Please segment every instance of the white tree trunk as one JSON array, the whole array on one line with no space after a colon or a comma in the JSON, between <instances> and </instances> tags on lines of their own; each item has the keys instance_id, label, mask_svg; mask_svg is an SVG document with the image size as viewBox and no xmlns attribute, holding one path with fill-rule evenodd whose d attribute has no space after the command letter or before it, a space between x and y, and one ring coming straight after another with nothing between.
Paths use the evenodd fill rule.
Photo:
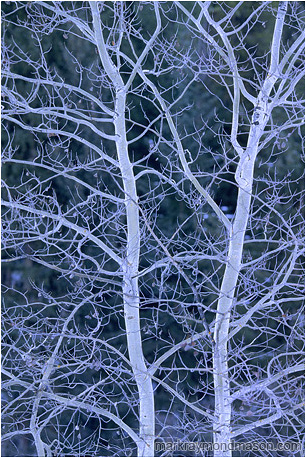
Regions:
<instances>
[{"instance_id":1,"label":"white tree trunk","mask_svg":"<svg viewBox=\"0 0 306 458\"><path fill-rule=\"evenodd\" d=\"M215 344L213 361L215 394L215 414L218 420L214 423L214 441L217 446L215 452L215 457L232 457L230 446L231 438L231 413L230 386L228 362L228 350L227 346L231 313L239 273L241 268L244 238L247 225L249 219L254 173L254 164L259 151L259 142L264 130L272 108L268 102L271 91L278 77L276 73L279 60L280 42L287 6L287 2L280 3L275 25L272 46L270 66L269 71L256 100L246 150L241 154L235 177L238 187L238 193L235 218L230 233L228 253L228 259L223 279L217 309L214 337ZM234 113L233 119L238 117L238 113ZM238 104L236 110L240 109Z\"/></svg>"},{"instance_id":2,"label":"white tree trunk","mask_svg":"<svg viewBox=\"0 0 306 458\"><path fill-rule=\"evenodd\" d=\"M257 151L256 143L252 148L252 154L253 160L249 160L247 166L243 167L240 179L238 183L240 187L238 195L236 213L230 235L228 254L228 260L223 279L217 310L214 338L215 343L213 364L214 372L215 398L215 414L219 420L214 425L214 442L220 446L215 452L215 456L231 456L231 451L229 446L231 439L231 433L230 428L231 416L230 388L227 357L227 343L229 330L230 314L232 306L239 272L241 264L244 238L246 228L249 216L253 175L253 166ZM224 443L224 449L220 445Z\"/></svg>"},{"instance_id":3,"label":"white tree trunk","mask_svg":"<svg viewBox=\"0 0 306 458\"><path fill-rule=\"evenodd\" d=\"M118 138L116 143L117 153L124 187L127 224L126 256L123 266L123 290L124 312L129 357L137 386L139 397L139 433L140 441L137 445L138 449L138 456L145 457L154 456L155 417L154 406L154 398L152 380L148 374L143 354L140 324L139 305L138 271L139 265L140 241L138 199L135 179L132 166L129 157L125 123L126 91L121 77L107 53L102 33L97 2L91 2L95 35L101 60L108 75L114 85L116 93L115 115L114 120L115 132Z\"/></svg>"}]
</instances>

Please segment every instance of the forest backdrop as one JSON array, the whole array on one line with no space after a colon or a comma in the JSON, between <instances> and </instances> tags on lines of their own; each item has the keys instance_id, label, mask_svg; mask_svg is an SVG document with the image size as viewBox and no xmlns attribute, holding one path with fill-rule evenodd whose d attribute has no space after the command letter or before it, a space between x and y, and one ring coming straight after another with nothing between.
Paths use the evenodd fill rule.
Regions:
<instances>
[{"instance_id":1,"label":"forest backdrop","mask_svg":"<svg viewBox=\"0 0 306 458\"><path fill-rule=\"evenodd\" d=\"M274 444L288 442L303 444L304 317L303 300L303 230L304 2L50 2L7 2L2 2L2 243L2 280L3 456L137 456L153 456L154 443L181 442L225 443L255 441ZM292 451L233 452L234 456L293 456ZM182 451L156 451L156 456L182 456ZM185 456L212 456L212 452L188 450ZM231 456L231 450L217 450L214 456ZM303 449L293 453L303 457Z\"/></svg>"}]
</instances>

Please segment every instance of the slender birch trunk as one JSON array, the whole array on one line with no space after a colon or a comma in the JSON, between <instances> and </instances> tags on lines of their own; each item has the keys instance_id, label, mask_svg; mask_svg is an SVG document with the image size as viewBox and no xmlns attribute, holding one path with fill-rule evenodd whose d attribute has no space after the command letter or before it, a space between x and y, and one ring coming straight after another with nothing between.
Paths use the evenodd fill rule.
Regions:
<instances>
[{"instance_id":1,"label":"slender birch trunk","mask_svg":"<svg viewBox=\"0 0 306 458\"><path fill-rule=\"evenodd\" d=\"M230 386L227 356L227 342L229 330L230 315L241 264L244 236L249 216L251 197L251 192L253 177L252 170L257 151L257 143L252 148L252 155L254 159L249 161L248 166L243 168L240 179L241 183L245 182L244 186L239 188L236 213L235 219L231 230L228 253L228 261L224 275L218 304L214 337L215 345L213 362L214 372L215 398L215 414L218 420L214 425L214 442L220 446L215 452L215 456L232 456L229 445L231 440L230 434L231 414L230 391ZM223 449L220 444L225 444Z\"/></svg>"},{"instance_id":2,"label":"slender birch trunk","mask_svg":"<svg viewBox=\"0 0 306 458\"><path fill-rule=\"evenodd\" d=\"M97 2L91 2L94 28L99 54L104 67L115 88L116 95L114 124L117 137L116 147L124 187L127 224L126 256L123 265L123 290L124 312L129 357L137 386L139 397L139 433L140 441L137 445L138 449L138 456L145 457L154 456L155 417L154 406L154 396L151 377L149 377L143 355L139 311L139 290L137 277L139 265L140 241L138 199L135 179L132 166L129 157L125 123L126 91L122 78L108 55L103 38Z\"/></svg>"},{"instance_id":3,"label":"slender birch trunk","mask_svg":"<svg viewBox=\"0 0 306 458\"><path fill-rule=\"evenodd\" d=\"M272 46L270 68L256 101L247 146L245 150L241 155L237 168L235 177L238 189L236 212L229 238L228 259L223 279L218 303L214 335L215 345L213 359L215 395L215 414L218 419L214 424L214 441L216 445L215 457L228 457L232 456L230 448L231 436L231 413L230 390L230 381L228 363L228 350L227 346L231 311L242 261L243 246L246 228L249 220L255 160L259 151L259 143L272 108L269 102L269 96L274 85L278 78L276 73L279 60L280 43L285 16L287 9L287 2L280 2L274 32Z\"/></svg>"}]
</instances>

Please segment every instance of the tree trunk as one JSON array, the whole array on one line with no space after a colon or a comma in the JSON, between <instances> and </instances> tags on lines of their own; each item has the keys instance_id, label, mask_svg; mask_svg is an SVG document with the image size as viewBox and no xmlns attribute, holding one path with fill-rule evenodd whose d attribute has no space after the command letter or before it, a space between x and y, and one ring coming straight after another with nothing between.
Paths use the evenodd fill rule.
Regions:
<instances>
[{"instance_id":1,"label":"tree trunk","mask_svg":"<svg viewBox=\"0 0 306 458\"><path fill-rule=\"evenodd\" d=\"M137 277L139 265L140 241L138 199L135 179L132 166L129 157L125 121L126 97L124 83L119 73L107 53L102 33L97 2L91 2L95 34L100 57L106 71L116 90L116 96L114 124L117 137L116 146L125 195L125 200L127 223L126 257L123 266L123 290L124 312L129 357L137 386L139 397L139 433L140 441L137 445L138 449L138 456L145 457L154 456L155 415L154 408L154 398L152 381L148 374L143 354L140 324L139 305L139 290Z\"/></svg>"},{"instance_id":2,"label":"tree trunk","mask_svg":"<svg viewBox=\"0 0 306 458\"><path fill-rule=\"evenodd\" d=\"M264 131L271 107L268 102L269 96L277 79L276 71L279 60L280 42L287 6L287 2L282 2L279 6L278 13L275 25L273 39L270 66L269 71L256 100L247 146L240 158L235 177L239 189L237 199L236 212L229 238L228 259L223 279L218 303L214 336L215 344L213 363L214 373L215 399L215 413L218 419L214 425L214 441L218 446L215 452L215 457L230 457L231 427L230 429L231 419L230 384L228 362L228 350L227 345L231 311L239 273L241 266L245 233L250 213L255 160L259 151L259 141Z\"/></svg>"}]
</instances>

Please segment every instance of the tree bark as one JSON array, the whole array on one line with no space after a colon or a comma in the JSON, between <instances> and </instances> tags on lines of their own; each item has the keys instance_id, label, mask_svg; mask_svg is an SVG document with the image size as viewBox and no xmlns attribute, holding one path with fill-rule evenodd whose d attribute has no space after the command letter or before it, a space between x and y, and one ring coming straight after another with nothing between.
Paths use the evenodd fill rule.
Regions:
<instances>
[{"instance_id":1,"label":"tree bark","mask_svg":"<svg viewBox=\"0 0 306 458\"><path fill-rule=\"evenodd\" d=\"M218 419L214 425L214 443L218 446L215 451L215 457L232 457L230 446L231 438L231 426L230 377L228 363L228 350L227 346L231 313L238 277L240 271L242 260L244 238L249 218L254 174L254 164L259 151L259 143L267 122L272 107L268 102L271 91L278 77L276 72L279 59L280 43L285 16L287 9L287 2L280 2L275 25L272 45L271 58L269 70L256 100L246 149L240 157L235 176L238 187L238 193L235 216L229 238L228 259L222 283L217 309L214 337L215 342L213 360L215 395L215 414Z\"/></svg>"},{"instance_id":2,"label":"tree bark","mask_svg":"<svg viewBox=\"0 0 306 458\"><path fill-rule=\"evenodd\" d=\"M125 195L125 201L127 225L126 256L123 265L123 290L124 312L129 357L137 386L139 397L139 418L140 422L139 431L140 441L137 445L138 449L138 456L145 457L154 456L155 415L154 408L154 398L152 381L147 371L142 348L139 307L140 306L138 280L137 276L139 267L140 241L139 220L138 199L135 179L131 162L129 158L125 121L126 97L126 89L119 73L107 53L102 33L97 2L91 2L94 28L99 53L103 64L108 76L113 83L116 91L115 114L114 119L115 133L117 137L116 146Z\"/></svg>"}]
</instances>

